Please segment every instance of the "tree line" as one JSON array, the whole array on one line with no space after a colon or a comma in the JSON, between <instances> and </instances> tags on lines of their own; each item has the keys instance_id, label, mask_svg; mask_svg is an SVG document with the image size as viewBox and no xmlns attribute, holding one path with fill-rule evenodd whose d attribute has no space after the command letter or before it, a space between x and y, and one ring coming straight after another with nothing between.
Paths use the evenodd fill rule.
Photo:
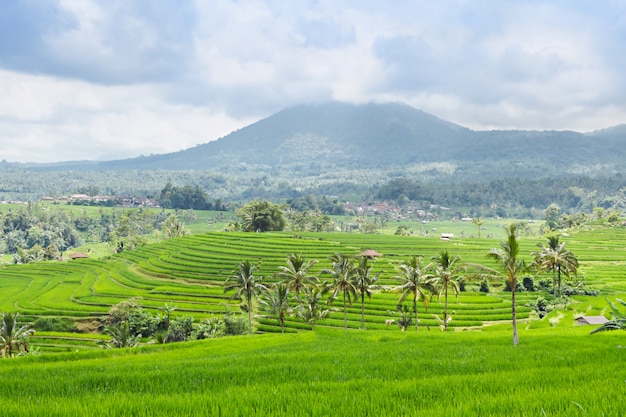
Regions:
<instances>
[{"instance_id":1,"label":"tree line","mask_svg":"<svg viewBox=\"0 0 626 417\"><path fill-rule=\"evenodd\" d=\"M562 296L561 277L577 273L578 259L557 236L550 236L546 244L539 245L540 249L532 254L533 260L528 263L521 258L517 224L513 223L505 227L506 237L497 248L491 249L485 256L495 262L495 267L462 263L460 256L453 256L446 250L431 258L431 262L425 265L422 256L412 256L398 267L396 277L402 284L388 289L400 293L398 304L399 320L397 324L405 330L414 321L416 332L419 324L418 303L422 302L426 307L433 296L444 299L443 317L436 317L442 329L446 331L452 318L448 308L448 299L450 295L458 296L463 281L467 279L496 280L504 281L511 294L514 345L518 344L516 305L516 291L520 291L519 282L529 272L552 272L554 285L553 294L558 297ZM226 281L224 292L235 291L232 298L242 301L242 310L247 314L249 331L252 332L253 301L257 299L260 311L276 318L284 332L284 319L288 316L298 317L314 329L317 322L325 319L331 311L335 311L333 305L338 299L342 303L344 326L347 330L347 305L358 299L361 305L361 329L365 326L365 299L371 297L373 291L383 288L378 284L379 273L374 273L368 256L351 257L336 252L329 259L333 266L320 270L319 275L330 275L330 280L321 280L319 276L312 273L311 269L317 262L296 254L289 254L285 265L276 274L277 283L265 285L262 277L255 275L255 267L249 260L244 260ZM409 309L402 305L406 299L411 299L413 316L408 315Z\"/></svg>"}]
</instances>

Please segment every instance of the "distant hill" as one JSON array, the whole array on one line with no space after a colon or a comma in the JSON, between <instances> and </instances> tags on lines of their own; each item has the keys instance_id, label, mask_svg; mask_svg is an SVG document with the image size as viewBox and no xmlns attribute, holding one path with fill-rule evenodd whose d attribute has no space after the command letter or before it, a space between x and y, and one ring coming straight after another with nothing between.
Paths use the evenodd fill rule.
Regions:
<instances>
[{"instance_id":1,"label":"distant hill","mask_svg":"<svg viewBox=\"0 0 626 417\"><path fill-rule=\"evenodd\" d=\"M619 126L586 134L570 131L476 131L448 122L404 104L394 103L356 105L334 102L325 104L296 106L286 109L217 140L179 152L113 161L47 164L38 166L45 169L115 170L119 169L152 170L175 170L233 168L240 166L261 165L267 167L319 166L320 170L335 166L347 169L380 168L395 168L429 162L450 162L467 166L466 173L476 169L484 171L495 165L513 170L512 175L534 175L544 171L568 173L573 169L583 171L589 167L603 166L605 170L619 170L626 166L623 146L626 142L626 125Z\"/></svg>"}]
</instances>

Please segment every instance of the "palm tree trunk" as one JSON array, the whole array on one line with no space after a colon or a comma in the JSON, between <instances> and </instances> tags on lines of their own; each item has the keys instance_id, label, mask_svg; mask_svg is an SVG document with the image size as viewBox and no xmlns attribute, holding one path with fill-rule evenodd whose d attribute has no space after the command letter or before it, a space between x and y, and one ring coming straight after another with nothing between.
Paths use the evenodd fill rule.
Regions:
<instances>
[{"instance_id":1,"label":"palm tree trunk","mask_svg":"<svg viewBox=\"0 0 626 417\"><path fill-rule=\"evenodd\" d=\"M347 330L347 316L346 297L346 293L344 289L343 296L343 300L344 318L344 330Z\"/></svg>"},{"instance_id":2,"label":"palm tree trunk","mask_svg":"<svg viewBox=\"0 0 626 417\"><path fill-rule=\"evenodd\" d=\"M247 314L248 312L249 329L249 333L252 334L251 314L251 297L249 294L247 298L248 310Z\"/></svg>"},{"instance_id":3,"label":"palm tree trunk","mask_svg":"<svg viewBox=\"0 0 626 417\"><path fill-rule=\"evenodd\" d=\"M416 333L418 330L418 319L417 302L416 297L414 297L413 304L413 308L415 316L415 323Z\"/></svg>"},{"instance_id":4,"label":"palm tree trunk","mask_svg":"<svg viewBox=\"0 0 626 417\"><path fill-rule=\"evenodd\" d=\"M513 343L516 347L519 343L519 338L517 329L516 316L516 311L515 290L516 284L515 280L511 282L512 302L512 315L513 337Z\"/></svg>"},{"instance_id":5,"label":"palm tree trunk","mask_svg":"<svg viewBox=\"0 0 626 417\"><path fill-rule=\"evenodd\" d=\"M447 320L448 302L448 285L446 285L445 288L445 296L444 315L444 331L447 331Z\"/></svg>"},{"instance_id":6,"label":"palm tree trunk","mask_svg":"<svg viewBox=\"0 0 626 417\"><path fill-rule=\"evenodd\" d=\"M562 294L561 281L561 265L559 264L557 266L558 276L558 280L559 294L559 298Z\"/></svg>"},{"instance_id":7,"label":"palm tree trunk","mask_svg":"<svg viewBox=\"0 0 626 417\"><path fill-rule=\"evenodd\" d=\"M364 295L365 297L364 291L361 295L362 307L362 324L361 329L364 330Z\"/></svg>"}]
</instances>

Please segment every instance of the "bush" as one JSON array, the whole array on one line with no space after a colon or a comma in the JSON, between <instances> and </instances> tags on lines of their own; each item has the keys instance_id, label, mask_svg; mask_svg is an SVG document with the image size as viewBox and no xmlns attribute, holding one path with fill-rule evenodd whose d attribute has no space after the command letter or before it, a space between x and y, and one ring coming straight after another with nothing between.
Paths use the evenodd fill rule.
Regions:
<instances>
[{"instance_id":1,"label":"bush","mask_svg":"<svg viewBox=\"0 0 626 417\"><path fill-rule=\"evenodd\" d=\"M159 324L157 319L151 314L143 309L143 307L134 299L123 301L112 307L104 320L106 326L112 326L119 325L124 322L128 322L129 328L132 335L140 334L144 337L150 337L154 335Z\"/></svg>"},{"instance_id":2,"label":"bush","mask_svg":"<svg viewBox=\"0 0 626 417\"><path fill-rule=\"evenodd\" d=\"M42 317L33 322L33 328L38 331L55 332L78 332L76 324L72 319L64 317Z\"/></svg>"},{"instance_id":3,"label":"bush","mask_svg":"<svg viewBox=\"0 0 626 417\"><path fill-rule=\"evenodd\" d=\"M523 286L525 290L531 292L536 291L536 289L534 285L534 282L532 277L524 277L522 282L522 286Z\"/></svg>"},{"instance_id":4,"label":"bush","mask_svg":"<svg viewBox=\"0 0 626 417\"><path fill-rule=\"evenodd\" d=\"M490 292L490 288L489 283L486 279L480 283L480 287L479 291L484 293L488 293Z\"/></svg>"},{"instance_id":5,"label":"bush","mask_svg":"<svg viewBox=\"0 0 626 417\"><path fill-rule=\"evenodd\" d=\"M168 343L179 342L189 340L191 336L194 331L193 322L193 317L189 316L179 317L172 321L171 322L168 329L163 338L163 343Z\"/></svg>"},{"instance_id":6,"label":"bush","mask_svg":"<svg viewBox=\"0 0 626 417\"><path fill-rule=\"evenodd\" d=\"M227 312L223 318L223 331L224 335L238 335L245 334L248 330L248 325L247 320L243 317L234 315L233 313Z\"/></svg>"}]
</instances>

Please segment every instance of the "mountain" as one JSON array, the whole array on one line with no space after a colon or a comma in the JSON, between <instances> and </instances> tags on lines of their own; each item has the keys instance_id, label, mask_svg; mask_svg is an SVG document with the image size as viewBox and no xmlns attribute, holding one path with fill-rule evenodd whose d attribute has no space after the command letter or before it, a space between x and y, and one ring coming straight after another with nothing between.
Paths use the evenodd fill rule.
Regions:
<instances>
[{"instance_id":1,"label":"mountain","mask_svg":"<svg viewBox=\"0 0 626 417\"><path fill-rule=\"evenodd\" d=\"M387 169L432 162L447 162L467 167L464 171L470 175L477 170L488 174L493 167L508 171L511 176L529 176L548 172L565 174L574 169L578 172L600 166L605 170L618 170L626 167L623 148L626 141L626 125L619 126L586 134L570 131L475 131L446 121L402 103L365 104L359 105L333 102L319 105L302 105L288 108L217 140L178 152L113 161L46 165L45 169L64 169L111 170L120 169L153 170L223 169L244 166L285 167L318 166L321 172L331 167L350 169L376 168Z\"/></svg>"},{"instance_id":2,"label":"mountain","mask_svg":"<svg viewBox=\"0 0 626 417\"><path fill-rule=\"evenodd\" d=\"M289 108L232 133L223 138L176 153L136 158L132 160L107 162L100 164L109 168L124 166L130 162L137 168L148 169L162 168L177 169L199 169L240 164L276 166L298 163L320 162L326 164L338 164L345 167L361 167L384 166L391 164L407 164L431 159L432 153L440 151L442 144L454 145L472 131L468 129L445 121L401 103L354 105L342 103L329 103L318 105L303 105Z\"/></svg>"}]
</instances>

